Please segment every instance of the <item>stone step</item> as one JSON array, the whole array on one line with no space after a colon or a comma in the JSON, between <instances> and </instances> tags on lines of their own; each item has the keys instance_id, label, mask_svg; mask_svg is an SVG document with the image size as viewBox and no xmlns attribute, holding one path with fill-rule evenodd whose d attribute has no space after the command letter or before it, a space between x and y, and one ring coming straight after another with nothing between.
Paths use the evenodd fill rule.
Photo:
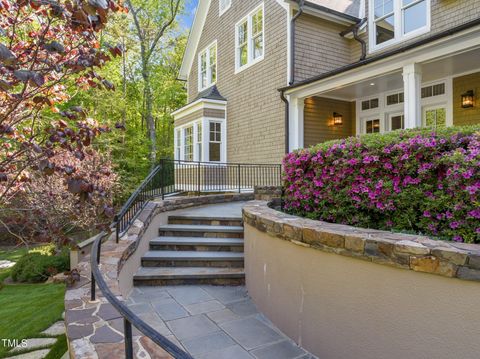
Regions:
<instances>
[{"instance_id":1,"label":"stone step","mask_svg":"<svg viewBox=\"0 0 480 359\"><path fill-rule=\"evenodd\" d=\"M244 243L242 238L221 238L199 237L159 237L150 241L150 250L165 250L188 251L224 251L243 252L243 247Z\"/></svg>"},{"instance_id":2,"label":"stone step","mask_svg":"<svg viewBox=\"0 0 480 359\"><path fill-rule=\"evenodd\" d=\"M170 237L174 236L179 237L204 237L227 238L243 238L243 226L228 226L206 225L197 225L175 224L167 224L159 227L159 236L166 237Z\"/></svg>"},{"instance_id":3,"label":"stone step","mask_svg":"<svg viewBox=\"0 0 480 359\"><path fill-rule=\"evenodd\" d=\"M201 225L234 226L242 226L243 221L241 217L224 217L202 216L175 215L168 217L168 223L171 224Z\"/></svg>"},{"instance_id":4,"label":"stone step","mask_svg":"<svg viewBox=\"0 0 480 359\"><path fill-rule=\"evenodd\" d=\"M142 266L147 267L223 267L236 268L243 267L244 263L244 254L239 252L219 252L197 251L148 251L142 258Z\"/></svg>"},{"instance_id":5,"label":"stone step","mask_svg":"<svg viewBox=\"0 0 480 359\"><path fill-rule=\"evenodd\" d=\"M175 268L169 267L141 267L133 277L134 286L177 285L198 285L202 284L217 285L243 285L245 281L245 277L244 268L228 268L206 267L179 267Z\"/></svg>"}]
</instances>

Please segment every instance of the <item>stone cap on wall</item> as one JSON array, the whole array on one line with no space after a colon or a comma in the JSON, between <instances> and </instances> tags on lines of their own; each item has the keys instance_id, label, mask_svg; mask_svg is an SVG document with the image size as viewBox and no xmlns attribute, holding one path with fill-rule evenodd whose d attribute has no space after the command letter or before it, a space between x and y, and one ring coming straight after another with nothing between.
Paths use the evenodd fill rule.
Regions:
<instances>
[{"instance_id":1,"label":"stone cap on wall","mask_svg":"<svg viewBox=\"0 0 480 359\"><path fill-rule=\"evenodd\" d=\"M441 241L433 240L424 236L396 233L372 229L359 228L351 226L308 219L287 214L269 207L269 201L250 201L243 207L243 218L245 225L249 225L272 236L306 247L395 267L410 270L466 280L480 281L480 245Z\"/></svg>"}]
</instances>

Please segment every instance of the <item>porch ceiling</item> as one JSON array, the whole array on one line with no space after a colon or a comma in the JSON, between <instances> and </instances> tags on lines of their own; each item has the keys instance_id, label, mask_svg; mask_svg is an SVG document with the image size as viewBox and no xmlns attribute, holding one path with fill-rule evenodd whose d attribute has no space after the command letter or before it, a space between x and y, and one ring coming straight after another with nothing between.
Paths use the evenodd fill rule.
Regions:
<instances>
[{"instance_id":1,"label":"porch ceiling","mask_svg":"<svg viewBox=\"0 0 480 359\"><path fill-rule=\"evenodd\" d=\"M468 51L428 62L422 64L422 82L429 82L445 78L451 76L460 75L464 73L473 72L480 69L480 48L474 50ZM366 97L384 92L403 88L403 82L402 71L401 70L383 75L379 77L372 78L356 83L319 94L317 96L341 99L345 100L352 101L358 98Z\"/></svg>"}]
</instances>

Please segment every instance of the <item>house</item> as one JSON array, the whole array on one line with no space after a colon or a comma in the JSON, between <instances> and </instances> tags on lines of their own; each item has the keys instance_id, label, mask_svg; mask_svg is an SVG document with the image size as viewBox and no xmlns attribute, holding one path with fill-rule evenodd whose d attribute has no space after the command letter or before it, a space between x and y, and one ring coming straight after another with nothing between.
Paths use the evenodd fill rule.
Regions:
<instances>
[{"instance_id":1,"label":"house","mask_svg":"<svg viewBox=\"0 0 480 359\"><path fill-rule=\"evenodd\" d=\"M285 152L326 141L364 133L386 132L402 128L480 124L480 0L240 0L200 0L190 34L179 77L187 82L188 104L173 113L175 121L175 158L188 161L268 163L279 163Z\"/></svg>"}]
</instances>

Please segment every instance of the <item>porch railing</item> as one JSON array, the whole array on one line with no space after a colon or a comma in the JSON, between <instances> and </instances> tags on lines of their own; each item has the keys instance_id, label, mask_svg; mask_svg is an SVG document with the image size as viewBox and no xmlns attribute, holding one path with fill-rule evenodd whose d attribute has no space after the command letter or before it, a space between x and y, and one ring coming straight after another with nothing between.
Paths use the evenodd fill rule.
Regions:
<instances>
[{"instance_id":1,"label":"porch railing","mask_svg":"<svg viewBox=\"0 0 480 359\"><path fill-rule=\"evenodd\" d=\"M197 162L162 159L159 164L150 173L130 197L121 209L115 216L111 227L115 232L116 243L118 243L120 236L127 231L151 199L160 198L177 193L187 192L191 195L198 195L211 192L227 192L232 191L239 192L252 190L256 186L281 186L281 165L271 164L252 164ZM133 358L132 325L175 358L184 359L191 359L191 356L139 318L124 304L117 297L108 287L99 269L102 242L109 237L109 233L103 232L96 237L91 254L91 300L96 301L96 285L105 297L118 311L124 317L125 357L129 359Z\"/></svg>"}]
</instances>

